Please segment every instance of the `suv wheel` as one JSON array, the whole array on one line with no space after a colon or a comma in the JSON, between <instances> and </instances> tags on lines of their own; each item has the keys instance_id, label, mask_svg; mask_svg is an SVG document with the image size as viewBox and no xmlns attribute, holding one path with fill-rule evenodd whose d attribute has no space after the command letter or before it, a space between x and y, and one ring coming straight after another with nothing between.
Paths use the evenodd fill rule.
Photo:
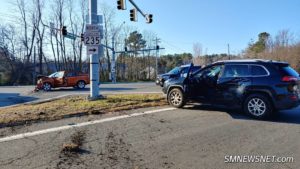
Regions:
<instances>
[{"instance_id":1,"label":"suv wheel","mask_svg":"<svg viewBox=\"0 0 300 169\"><path fill-rule=\"evenodd\" d=\"M263 95L259 94L255 94L251 95L245 100L244 105L244 111L251 116L257 119L265 119L271 115L272 111L272 106L268 98Z\"/></svg>"},{"instance_id":2,"label":"suv wheel","mask_svg":"<svg viewBox=\"0 0 300 169\"><path fill-rule=\"evenodd\" d=\"M85 82L83 81L79 81L77 84L77 88L80 89L84 89L85 87Z\"/></svg>"},{"instance_id":3,"label":"suv wheel","mask_svg":"<svg viewBox=\"0 0 300 169\"><path fill-rule=\"evenodd\" d=\"M169 104L175 107L180 108L184 106L185 105L185 101L184 96L181 90L176 88L174 89L173 89L169 92L168 96L168 100Z\"/></svg>"},{"instance_id":4,"label":"suv wheel","mask_svg":"<svg viewBox=\"0 0 300 169\"><path fill-rule=\"evenodd\" d=\"M44 83L43 86L43 90L46 91L50 91L51 89L51 84L49 83Z\"/></svg>"}]
</instances>

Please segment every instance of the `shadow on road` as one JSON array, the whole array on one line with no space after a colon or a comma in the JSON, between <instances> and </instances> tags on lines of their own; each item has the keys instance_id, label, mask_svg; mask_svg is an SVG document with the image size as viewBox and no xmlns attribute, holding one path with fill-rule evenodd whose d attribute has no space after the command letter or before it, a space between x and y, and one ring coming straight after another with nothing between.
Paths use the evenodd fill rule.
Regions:
<instances>
[{"instance_id":1,"label":"shadow on road","mask_svg":"<svg viewBox=\"0 0 300 169\"><path fill-rule=\"evenodd\" d=\"M28 96L22 96L18 93L0 93L0 107L9 106L11 106L17 104L33 101L38 99L37 98Z\"/></svg>"},{"instance_id":2,"label":"shadow on road","mask_svg":"<svg viewBox=\"0 0 300 169\"><path fill-rule=\"evenodd\" d=\"M230 109L223 106L209 105L194 105L191 107L186 107L185 109L199 110L212 111L216 111L228 113L233 119L248 120L257 120L250 117L244 113L237 109ZM273 117L265 121L281 123L300 124L300 107L297 107L297 108L280 112Z\"/></svg>"}]
</instances>

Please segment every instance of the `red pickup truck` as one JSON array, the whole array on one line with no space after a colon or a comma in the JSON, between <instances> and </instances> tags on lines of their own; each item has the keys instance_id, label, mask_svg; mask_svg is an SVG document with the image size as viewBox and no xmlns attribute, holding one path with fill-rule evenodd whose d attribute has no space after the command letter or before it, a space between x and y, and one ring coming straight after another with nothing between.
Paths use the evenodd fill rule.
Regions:
<instances>
[{"instance_id":1,"label":"red pickup truck","mask_svg":"<svg viewBox=\"0 0 300 169\"><path fill-rule=\"evenodd\" d=\"M38 76L38 78L37 85L35 89L36 91L39 90L49 91L53 88L62 87L72 87L80 89L84 89L87 83L88 85L90 81L89 76L88 74L79 73L75 72L59 71L60 72L56 72L48 76Z\"/></svg>"}]
</instances>

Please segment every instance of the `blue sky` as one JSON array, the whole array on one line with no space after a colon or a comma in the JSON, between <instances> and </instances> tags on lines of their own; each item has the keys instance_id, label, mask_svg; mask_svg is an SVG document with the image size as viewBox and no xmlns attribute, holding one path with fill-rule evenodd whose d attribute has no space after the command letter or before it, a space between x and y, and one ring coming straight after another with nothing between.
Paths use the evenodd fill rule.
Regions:
<instances>
[{"instance_id":1,"label":"blue sky","mask_svg":"<svg viewBox=\"0 0 300 169\"><path fill-rule=\"evenodd\" d=\"M140 31L147 30L155 32L162 41L161 45L167 49L162 53L177 53L188 52L193 53L193 43L201 43L203 47L203 54L207 50L207 54L218 53L227 53L227 44L230 43L231 53L237 54L246 48L251 39L256 40L257 36L260 32L267 32L274 36L279 30L287 29L295 34L296 39L300 39L300 0L176 0L134 0L145 13L153 13L155 21L151 24L146 24L143 18L139 15L139 22L133 24L129 20L129 10L132 6L127 1L127 11L116 11L116 22L121 23L125 20L128 25L136 26ZM0 14L8 12L8 5L7 0L1 0L0 9ZM99 0L99 2L105 2L116 9L116 0Z\"/></svg>"}]
</instances>

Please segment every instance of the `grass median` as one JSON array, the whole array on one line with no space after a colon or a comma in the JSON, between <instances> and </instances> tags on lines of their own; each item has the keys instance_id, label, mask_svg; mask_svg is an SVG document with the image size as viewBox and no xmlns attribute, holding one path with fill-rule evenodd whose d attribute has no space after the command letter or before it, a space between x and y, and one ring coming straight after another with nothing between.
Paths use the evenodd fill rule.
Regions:
<instances>
[{"instance_id":1,"label":"grass median","mask_svg":"<svg viewBox=\"0 0 300 169\"><path fill-rule=\"evenodd\" d=\"M121 95L107 95L105 99L93 101L88 101L85 96L71 96L47 102L34 104L22 105L6 108L0 109L0 126L4 127L24 124L30 122L41 121L56 120L69 117L87 115L92 115L105 114L111 112L115 112L140 108L159 106L167 105L167 103L161 94L123 94Z\"/></svg>"}]
</instances>

